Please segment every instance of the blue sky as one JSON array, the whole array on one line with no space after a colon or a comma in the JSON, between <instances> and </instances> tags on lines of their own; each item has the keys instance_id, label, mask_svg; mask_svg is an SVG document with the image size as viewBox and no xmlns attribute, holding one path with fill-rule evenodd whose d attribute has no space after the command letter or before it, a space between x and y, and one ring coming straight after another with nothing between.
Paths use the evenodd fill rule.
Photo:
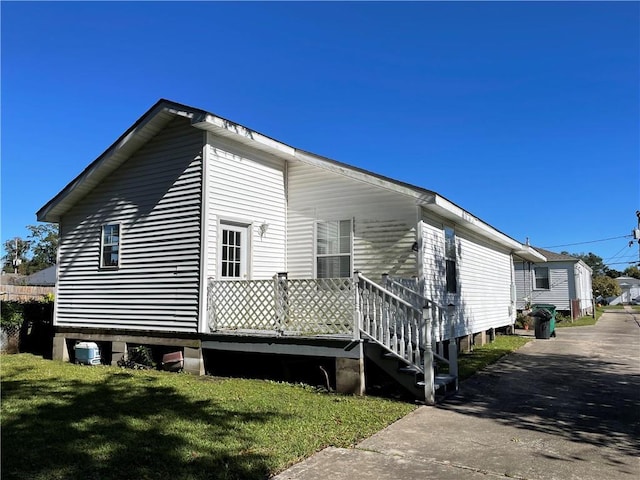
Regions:
<instances>
[{"instance_id":1,"label":"blue sky","mask_svg":"<svg viewBox=\"0 0 640 480\"><path fill-rule=\"evenodd\" d=\"M640 2L449 2L371 3L69 2L5 2L1 2L2 240L27 235L26 225L36 223L35 212L86 167L159 98L166 98L215 113L294 146L435 191L514 238L557 251L594 252L619 271L638 258L638 245L627 246L640 204Z\"/></svg>"}]
</instances>

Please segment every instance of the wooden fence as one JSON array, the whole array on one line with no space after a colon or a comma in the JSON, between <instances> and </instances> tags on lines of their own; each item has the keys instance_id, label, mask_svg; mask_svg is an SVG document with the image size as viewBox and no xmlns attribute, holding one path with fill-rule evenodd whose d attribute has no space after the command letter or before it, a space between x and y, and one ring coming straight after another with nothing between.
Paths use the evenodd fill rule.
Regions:
<instances>
[{"instance_id":1,"label":"wooden fence","mask_svg":"<svg viewBox=\"0 0 640 480\"><path fill-rule=\"evenodd\" d=\"M46 295L55 293L55 287L51 286L33 286L11 285L0 285L0 300L11 301L19 301L42 300Z\"/></svg>"}]
</instances>

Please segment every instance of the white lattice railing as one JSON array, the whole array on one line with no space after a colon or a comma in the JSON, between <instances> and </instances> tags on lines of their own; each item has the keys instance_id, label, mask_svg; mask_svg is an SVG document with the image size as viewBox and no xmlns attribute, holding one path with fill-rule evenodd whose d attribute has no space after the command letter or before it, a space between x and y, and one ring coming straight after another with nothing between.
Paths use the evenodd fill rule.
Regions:
<instances>
[{"instance_id":1,"label":"white lattice railing","mask_svg":"<svg viewBox=\"0 0 640 480\"><path fill-rule=\"evenodd\" d=\"M275 275L272 280L232 281L218 281L210 279L208 285L208 311L209 325L212 331L237 330L254 330L271 332L281 335L321 335L328 334L353 335L354 307L354 292L352 278L316 279L289 279L284 275Z\"/></svg>"},{"instance_id":2,"label":"white lattice railing","mask_svg":"<svg viewBox=\"0 0 640 480\"><path fill-rule=\"evenodd\" d=\"M377 343L402 361L424 374L426 400L430 403L434 397L434 356L448 364L450 373L457 376L457 347L455 341L449 343L449 361L442 351L434 352L437 339L445 339L445 320L450 317L444 307L426 299L408 287L390 279L384 280L389 288L384 288L357 272L350 278L314 279L288 279L286 274L275 275L271 280L208 281L208 318L211 331L232 331L243 330L269 332L279 335L340 335L366 338Z\"/></svg>"}]
</instances>

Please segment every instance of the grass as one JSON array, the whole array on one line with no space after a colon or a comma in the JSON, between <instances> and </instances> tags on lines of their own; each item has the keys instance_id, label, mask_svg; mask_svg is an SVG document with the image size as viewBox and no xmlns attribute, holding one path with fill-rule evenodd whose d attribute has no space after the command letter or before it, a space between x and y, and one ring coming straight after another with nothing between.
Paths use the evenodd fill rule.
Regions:
<instances>
[{"instance_id":1,"label":"grass","mask_svg":"<svg viewBox=\"0 0 640 480\"><path fill-rule=\"evenodd\" d=\"M530 338L508 335L498 335L493 343L474 348L472 352L459 354L458 361L459 380L463 380L471 376L478 371L497 361L502 357L520 348L531 340Z\"/></svg>"},{"instance_id":2,"label":"grass","mask_svg":"<svg viewBox=\"0 0 640 480\"><path fill-rule=\"evenodd\" d=\"M160 478L185 479L263 479L329 445L344 447L352 445L398 419L414 409L414 405L373 397L358 397L321 393L310 387L266 381L239 379L220 379L162 372L122 370L116 367L89 367L45 360L29 354L1 356L2 402L0 407L2 448L1 457L3 479L153 479Z\"/></svg>"},{"instance_id":3,"label":"grass","mask_svg":"<svg viewBox=\"0 0 640 480\"><path fill-rule=\"evenodd\" d=\"M556 328L577 327L595 325L600 315L596 312L596 319L591 316L584 316L576 319L572 321L564 321L555 323Z\"/></svg>"}]
</instances>

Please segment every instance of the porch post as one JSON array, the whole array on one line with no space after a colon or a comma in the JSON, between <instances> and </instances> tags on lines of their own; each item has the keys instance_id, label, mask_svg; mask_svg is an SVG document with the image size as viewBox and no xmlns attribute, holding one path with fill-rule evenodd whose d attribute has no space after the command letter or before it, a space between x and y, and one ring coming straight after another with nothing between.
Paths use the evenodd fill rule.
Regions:
<instances>
[{"instance_id":1,"label":"porch post","mask_svg":"<svg viewBox=\"0 0 640 480\"><path fill-rule=\"evenodd\" d=\"M359 271L354 271L352 278L354 297L353 302L354 300L353 308L354 306L353 323L353 340L360 340L361 321L362 322L360 307L359 288Z\"/></svg>"},{"instance_id":2,"label":"porch post","mask_svg":"<svg viewBox=\"0 0 640 480\"><path fill-rule=\"evenodd\" d=\"M456 339L455 323L456 309L455 305L448 305L448 319L450 328L449 351L449 374L456 377L456 391L458 387L458 364L457 360L458 350Z\"/></svg>"},{"instance_id":3,"label":"porch post","mask_svg":"<svg viewBox=\"0 0 640 480\"><path fill-rule=\"evenodd\" d=\"M425 403L428 405L435 405L434 371L433 366L432 335L431 329L432 325L430 315L430 307L427 305L423 307L423 336L425 344L424 345L424 364L423 368L424 372L424 384Z\"/></svg>"}]
</instances>

